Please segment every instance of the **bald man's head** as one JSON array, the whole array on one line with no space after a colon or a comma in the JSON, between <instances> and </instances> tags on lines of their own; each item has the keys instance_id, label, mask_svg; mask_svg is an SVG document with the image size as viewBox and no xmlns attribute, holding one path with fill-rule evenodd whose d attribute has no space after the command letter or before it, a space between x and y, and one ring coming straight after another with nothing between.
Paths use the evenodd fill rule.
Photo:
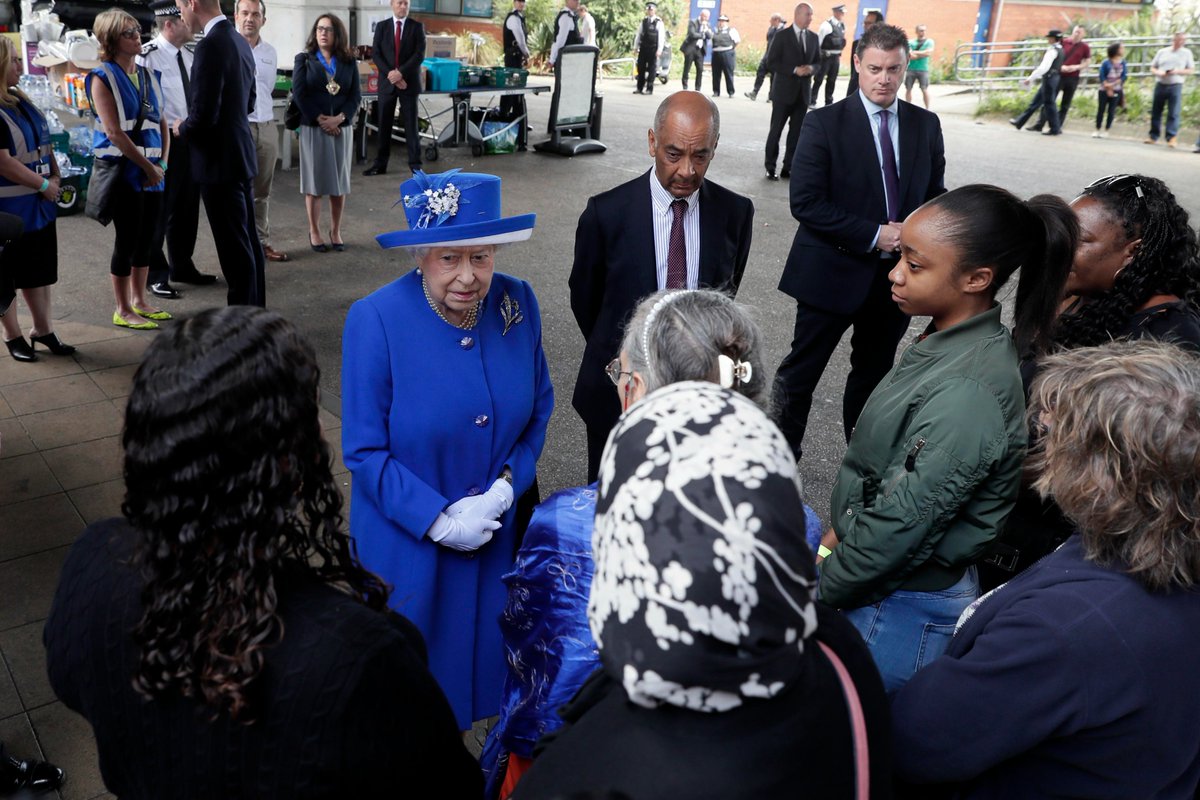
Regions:
<instances>
[{"instance_id":1,"label":"bald man's head","mask_svg":"<svg viewBox=\"0 0 1200 800\"><path fill-rule=\"evenodd\" d=\"M649 152L655 160L655 174L661 185L676 198L685 198L699 189L716 149L719 137L720 117L716 104L701 92L683 91L671 95L660 104L654 120L654 128L648 132Z\"/></svg>"}]
</instances>

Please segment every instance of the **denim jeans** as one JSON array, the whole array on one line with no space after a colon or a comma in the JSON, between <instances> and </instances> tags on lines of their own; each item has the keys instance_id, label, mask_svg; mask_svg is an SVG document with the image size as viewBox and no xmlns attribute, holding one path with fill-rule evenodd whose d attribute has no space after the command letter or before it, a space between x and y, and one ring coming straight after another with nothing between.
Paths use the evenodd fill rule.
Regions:
<instances>
[{"instance_id":1,"label":"denim jeans","mask_svg":"<svg viewBox=\"0 0 1200 800\"><path fill-rule=\"evenodd\" d=\"M1156 83L1154 88L1149 138L1157 141L1160 136L1160 125L1164 105L1167 105L1167 117L1165 133L1168 140L1177 136L1180 123L1183 84L1166 84Z\"/></svg>"},{"instance_id":2,"label":"denim jeans","mask_svg":"<svg viewBox=\"0 0 1200 800\"><path fill-rule=\"evenodd\" d=\"M878 603L842 612L864 638L882 676L886 691L891 694L897 691L922 667L944 652L952 637L959 616L980 594L976 568L972 565L957 583L947 589L930 592L896 591Z\"/></svg>"}]
</instances>

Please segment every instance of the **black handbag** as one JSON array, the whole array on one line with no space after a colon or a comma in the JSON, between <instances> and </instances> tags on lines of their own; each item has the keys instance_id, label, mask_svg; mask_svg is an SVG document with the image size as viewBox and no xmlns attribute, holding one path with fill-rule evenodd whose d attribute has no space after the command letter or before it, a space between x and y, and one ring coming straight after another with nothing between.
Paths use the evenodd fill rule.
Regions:
<instances>
[{"instance_id":1,"label":"black handbag","mask_svg":"<svg viewBox=\"0 0 1200 800\"><path fill-rule=\"evenodd\" d=\"M292 131L298 130L301 125L301 112L295 100L294 96L292 96L286 109L284 117L284 125L287 130Z\"/></svg>"},{"instance_id":2,"label":"black handbag","mask_svg":"<svg viewBox=\"0 0 1200 800\"><path fill-rule=\"evenodd\" d=\"M87 200L84 212L86 216L95 220L105 227L112 221L111 206L117 184L121 179L122 168L125 162L125 158L111 159L93 158L92 174L88 184ZM139 112L134 128L130 131L131 136L140 132L149 109L148 98L150 75L144 67L139 67L140 97ZM88 99L91 107L96 108L92 102L89 83ZM114 94L114 101L120 102L119 94Z\"/></svg>"}]
</instances>

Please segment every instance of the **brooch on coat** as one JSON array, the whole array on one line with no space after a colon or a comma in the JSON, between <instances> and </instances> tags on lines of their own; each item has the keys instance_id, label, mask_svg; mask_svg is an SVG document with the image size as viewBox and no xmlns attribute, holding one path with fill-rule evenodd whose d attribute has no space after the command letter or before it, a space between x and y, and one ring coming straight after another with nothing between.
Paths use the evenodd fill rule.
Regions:
<instances>
[{"instance_id":1,"label":"brooch on coat","mask_svg":"<svg viewBox=\"0 0 1200 800\"><path fill-rule=\"evenodd\" d=\"M518 302L512 299L506 291L500 304L500 311L504 324L502 336L506 335L510 329L524 320L523 313L520 309Z\"/></svg>"}]
</instances>

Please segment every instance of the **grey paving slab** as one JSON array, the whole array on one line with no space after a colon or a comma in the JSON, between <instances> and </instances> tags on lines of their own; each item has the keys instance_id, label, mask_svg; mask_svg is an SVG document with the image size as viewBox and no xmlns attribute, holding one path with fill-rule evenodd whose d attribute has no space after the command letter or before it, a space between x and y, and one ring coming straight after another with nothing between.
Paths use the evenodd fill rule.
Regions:
<instances>
[{"instance_id":1,"label":"grey paving slab","mask_svg":"<svg viewBox=\"0 0 1200 800\"><path fill-rule=\"evenodd\" d=\"M125 488L123 480L114 480L73 490L68 493L70 500L85 524L120 515L120 506L123 500Z\"/></svg>"},{"instance_id":2,"label":"grey paving slab","mask_svg":"<svg viewBox=\"0 0 1200 800\"><path fill-rule=\"evenodd\" d=\"M133 376L137 368L138 364L131 364L112 368L95 371L90 373L91 378L107 397L112 398L127 397L131 390Z\"/></svg>"},{"instance_id":3,"label":"grey paving slab","mask_svg":"<svg viewBox=\"0 0 1200 800\"><path fill-rule=\"evenodd\" d=\"M5 506L1 515L4 522L3 534L0 538L0 562L52 549L73 543L83 529L82 519L65 493L57 492L45 496Z\"/></svg>"},{"instance_id":4,"label":"grey paving slab","mask_svg":"<svg viewBox=\"0 0 1200 800\"><path fill-rule=\"evenodd\" d=\"M63 800L87 800L105 792L105 787L99 771L98 757L91 727L84 719L67 708L59 701L28 712L29 718L36 732L46 759L58 765L67 772L68 778L60 793Z\"/></svg>"},{"instance_id":5,"label":"grey paving slab","mask_svg":"<svg viewBox=\"0 0 1200 800\"><path fill-rule=\"evenodd\" d=\"M62 547L56 549L0 563L0 586L5 588L0 604L0 632L46 618L48 614L61 567L69 548Z\"/></svg>"},{"instance_id":6,"label":"grey paving slab","mask_svg":"<svg viewBox=\"0 0 1200 800\"><path fill-rule=\"evenodd\" d=\"M83 368L73 357L40 356L37 362L17 362L3 352L0 356L0 386L5 386L82 372Z\"/></svg>"},{"instance_id":7,"label":"grey paving slab","mask_svg":"<svg viewBox=\"0 0 1200 800\"><path fill-rule=\"evenodd\" d=\"M60 377L48 378L2 387L0 391L18 416L104 400L106 396L87 374L77 373Z\"/></svg>"},{"instance_id":8,"label":"grey paving slab","mask_svg":"<svg viewBox=\"0 0 1200 800\"><path fill-rule=\"evenodd\" d=\"M123 453L119 435L42 451L43 457L63 489L69 490L122 478Z\"/></svg>"},{"instance_id":9,"label":"grey paving slab","mask_svg":"<svg viewBox=\"0 0 1200 800\"><path fill-rule=\"evenodd\" d=\"M24 501L61 491L61 487L39 452L32 452L28 454L5 458L0 464L0 506Z\"/></svg>"},{"instance_id":10,"label":"grey paving slab","mask_svg":"<svg viewBox=\"0 0 1200 800\"><path fill-rule=\"evenodd\" d=\"M140 332L138 337L126 337L96 342L77 352L74 357L85 371L97 371L119 366L139 363L145 350L156 332Z\"/></svg>"},{"instance_id":11,"label":"grey paving slab","mask_svg":"<svg viewBox=\"0 0 1200 800\"><path fill-rule=\"evenodd\" d=\"M77 321L60 319L55 321L55 330L61 340L82 349L88 349L88 346L97 342L119 339L135 338L135 334L117 327L110 324L104 325L89 324Z\"/></svg>"},{"instance_id":12,"label":"grey paving slab","mask_svg":"<svg viewBox=\"0 0 1200 800\"><path fill-rule=\"evenodd\" d=\"M0 659L0 720L4 719L23 712L23 707L14 682L7 667L2 659Z\"/></svg>"},{"instance_id":13,"label":"grey paving slab","mask_svg":"<svg viewBox=\"0 0 1200 800\"><path fill-rule=\"evenodd\" d=\"M45 650L41 640L45 620L38 620L0 633L0 650L11 674L24 709L29 710L45 705L56 700L47 676Z\"/></svg>"},{"instance_id":14,"label":"grey paving slab","mask_svg":"<svg viewBox=\"0 0 1200 800\"><path fill-rule=\"evenodd\" d=\"M0 459L34 452L36 448L19 419L15 417L0 418Z\"/></svg>"},{"instance_id":15,"label":"grey paving slab","mask_svg":"<svg viewBox=\"0 0 1200 800\"><path fill-rule=\"evenodd\" d=\"M6 419L14 416L14 412L7 402L1 395L0 398L0 419Z\"/></svg>"},{"instance_id":16,"label":"grey paving slab","mask_svg":"<svg viewBox=\"0 0 1200 800\"><path fill-rule=\"evenodd\" d=\"M20 418L32 440L39 449L50 449L99 439L119 434L122 423L121 415L111 401L104 399L97 402L91 402L72 407L26 415Z\"/></svg>"}]
</instances>

